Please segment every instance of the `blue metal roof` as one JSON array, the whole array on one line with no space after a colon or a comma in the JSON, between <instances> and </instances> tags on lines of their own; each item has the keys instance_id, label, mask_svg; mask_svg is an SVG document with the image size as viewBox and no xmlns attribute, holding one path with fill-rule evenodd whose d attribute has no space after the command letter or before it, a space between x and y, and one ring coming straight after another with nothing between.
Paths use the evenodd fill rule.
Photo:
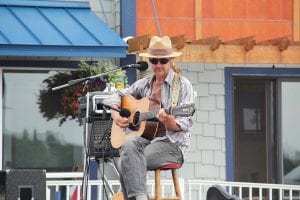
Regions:
<instances>
[{"instance_id":1,"label":"blue metal roof","mask_svg":"<svg viewBox=\"0 0 300 200\"><path fill-rule=\"evenodd\" d=\"M32 56L77 57L125 57L127 44L98 17L92 12L87 2L74 2L52 1L24 0L0 0L0 56Z\"/></svg>"}]
</instances>

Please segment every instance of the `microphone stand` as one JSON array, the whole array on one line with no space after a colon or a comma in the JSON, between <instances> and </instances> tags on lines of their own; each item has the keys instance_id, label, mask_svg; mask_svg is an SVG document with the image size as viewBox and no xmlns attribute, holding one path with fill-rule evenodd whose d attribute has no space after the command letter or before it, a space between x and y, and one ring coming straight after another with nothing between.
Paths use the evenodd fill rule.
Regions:
<instances>
[{"instance_id":1,"label":"microphone stand","mask_svg":"<svg viewBox=\"0 0 300 200\"><path fill-rule=\"evenodd\" d=\"M88 190L87 192L89 178L88 176L90 164L89 154L89 150L88 146L91 141L90 135L88 133L89 114L90 100L90 92L91 94L90 88L91 80L95 79L95 78L107 75L107 74L126 69L131 68L129 67L131 66L127 65L122 67L118 67L114 69L106 71L106 72L91 76L83 78L76 79L68 81L68 83L52 88L52 92L53 91L78 84L82 82L86 82L84 88L87 88L86 93L87 100L86 104L87 106L86 110L84 132L83 136L84 144L84 153L85 151L84 158L84 166L82 184L80 190L80 200L86 200L87 198ZM110 187L103 172L102 176L103 176L102 185L103 183L103 196L104 194L105 184L106 184L111 194L113 194L113 190ZM97 168L98 166L100 172L100 166L99 161L100 160L96 159L97 164ZM119 174L116 167L114 166L113 166L118 176L119 176ZM104 160L103 162L103 171L104 169Z\"/></svg>"},{"instance_id":2,"label":"microphone stand","mask_svg":"<svg viewBox=\"0 0 300 200\"><path fill-rule=\"evenodd\" d=\"M104 76L110 73L111 73L125 69L123 68L116 68L111 70L106 71L106 72L91 76L83 78L76 79L68 81L68 82L69 83L65 84L52 88L52 92L53 91L67 87L73 86L74 85L85 81L89 81L94 79L98 77Z\"/></svg>"}]
</instances>

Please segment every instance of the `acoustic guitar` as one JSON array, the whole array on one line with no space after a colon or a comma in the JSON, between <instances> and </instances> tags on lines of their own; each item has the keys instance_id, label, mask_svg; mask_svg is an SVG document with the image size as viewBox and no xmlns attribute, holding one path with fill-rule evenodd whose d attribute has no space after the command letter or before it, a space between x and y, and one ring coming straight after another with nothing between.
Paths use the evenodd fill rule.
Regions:
<instances>
[{"instance_id":1,"label":"acoustic guitar","mask_svg":"<svg viewBox=\"0 0 300 200\"><path fill-rule=\"evenodd\" d=\"M121 107L130 110L130 116L128 117L129 123L129 127L125 129L118 127L113 121L111 132L111 143L114 148L118 148L123 145L127 137L136 136L141 136L150 140L154 138L157 134L159 121L155 118L159 111L161 106L160 103L152 99L147 98L143 98L139 100L135 99L132 95L123 95L121 101ZM188 117L193 115L195 111L195 106L192 102L191 104L180 105L166 109L164 109L167 114L177 116Z\"/></svg>"}]
</instances>

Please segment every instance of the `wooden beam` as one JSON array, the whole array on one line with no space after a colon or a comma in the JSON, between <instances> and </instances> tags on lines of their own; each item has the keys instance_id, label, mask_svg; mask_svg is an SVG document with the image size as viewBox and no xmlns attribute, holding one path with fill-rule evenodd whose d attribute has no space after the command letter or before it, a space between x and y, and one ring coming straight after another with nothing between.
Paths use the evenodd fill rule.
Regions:
<instances>
[{"instance_id":1,"label":"wooden beam","mask_svg":"<svg viewBox=\"0 0 300 200\"><path fill-rule=\"evenodd\" d=\"M202 0L195 0L195 39L197 40L201 38L202 38Z\"/></svg>"},{"instance_id":2,"label":"wooden beam","mask_svg":"<svg viewBox=\"0 0 300 200\"><path fill-rule=\"evenodd\" d=\"M284 40L288 40L288 37L286 36L282 36L284 37L280 37L267 40L257 42L258 45L276 45L279 41Z\"/></svg>"},{"instance_id":3,"label":"wooden beam","mask_svg":"<svg viewBox=\"0 0 300 200\"><path fill-rule=\"evenodd\" d=\"M183 48L184 48L186 42L185 37L185 35L180 35L171 37L170 38L172 42L172 47L178 50L182 49Z\"/></svg>"},{"instance_id":4,"label":"wooden beam","mask_svg":"<svg viewBox=\"0 0 300 200\"><path fill-rule=\"evenodd\" d=\"M256 44L263 45L273 45L278 47L279 51L283 51L287 49L291 42L288 37L289 36L283 36L285 37L281 37L268 40L259 42Z\"/></svg>"},{"instance_id":5,"label":"wooden beam","mask_svg":"<svg viewBox=\"0 0 300 200\"><path fill-rule=\"evenodd\" d=\"M300 41L296 41L298 42L292 42L291 45L293 45L298 46L296 45L300 46Z\"/></svg>"},{"instance_id":6,"label":"wooden beam","mask_svg":"<svg viewBox=\"0 0 300 200\"><path fill-rule=\"evenodd\" d=\"M246 64L244 63L253 64L300 64L300 41L292 42L287 37L277 38L256 43L251 50L245 51L245 46L240 44L247 44L246 42L242 42L241 38L237 40L227 41L226 44L219 41L218 36L213 36L215 37L206 38L194 41L190 44L184 42L184 47L180 51L184 54L181 56L176 58L176 62L192 62L215 63L225 63L240 64L238 63ZM140 42L145 42L144 46L139 44L140 49L136 51L142 52L147 49L150 37L148 37L147 41L145 36L145 41L140 38ZM212 46L218 44L218 48L212 50ZM179 36L174 37L182 38L183 35ZM177 44L183 44L182 42Z\"/></svg>"},{"instance_id":7,"label":"wooden beam","mask_svg":"<svg viewBox=\"0 0 300 200\"><path fill-rule=\"evenodd\" d=\"M218 49L222 42L219 38L219 36L214 36L210 37L197 40L192 41L190 44L193 45L210 45L212 51L216 50L217 49Z\"/></svg>"},{"instance_id":8,"label":"wooden beam","mask_svg":"<svg viewBox=\"0 0 300 200\"><path fill-rule=\"evenodd\" d=\"M252 50L256 43L255 38L254 36L250 36L248 37L240 38L229 41L224 42L224 44L229 45L242 45L244 47L245 51L247 51Z\"/></svg>"},{"instance_id":9,"label":"wooden beam","mask_svg":"<svg viewBox=\"0 0 300 200\"><path fill-rule=\"evenodd\" d=\"M300 41L300 0L294 0L293 3L294 1L293 7L294 9L293 16L294 14L293 19L294 19L293 22L294 22L293 27L294 31L292 32L294 32L294 36L293 40L296 41Z\"/></svg>"},{"instance_id":10,"label":"wooden beam","mask_svg":"<svg viewBox=\"0 0 300 200\"><path fill-rule=\"evenodd\" d=\"M279 50L279 51L283 51L287 50L287 49L289 46L291 42L290 40L282 40L280 41L279 41L277 45Z\"/></svg>"},{"instance_id":11,"label":"wooden beam","mask_svg":"<svg viewBox=\"0 0 300 200\"><path fill-rule=\"evenodd\" d=\"M292 45L284 51L279 51L278 46L270 45L255 45L251 51L246 52L243 46L239 45L221 45L216 51L212 51L208 45L194 45L186 44L185 47L180 51L184 54L176 59L176 62L193 62L216 63L227 63L240 64L238 63L246 64L244 63L253 64L300 64L300 45Z\"/></svg>"},{"instance_id":12,"label":"wooden beam","mask_svg":"<svg viewBox=\"0 0 300 200\"><path fill-rule=\"evenodd\" d=\"M148 35L143 35L145 36L140 36L130 39L127 41L128 45L128 49L127 50L129 53L138 51L142 51L148 48L148 47L150 40L150 36Z\"/></svg>"}]
</instances>

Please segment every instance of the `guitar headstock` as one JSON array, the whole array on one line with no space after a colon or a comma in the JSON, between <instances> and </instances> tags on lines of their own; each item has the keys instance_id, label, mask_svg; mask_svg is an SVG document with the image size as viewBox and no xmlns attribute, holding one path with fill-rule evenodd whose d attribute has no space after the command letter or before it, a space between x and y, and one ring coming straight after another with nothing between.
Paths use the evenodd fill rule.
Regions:
<instances>
[{"instance_id":1,"label":"guitar headstock","mask_svg":"<svg viewBox=\"0 0 300 200\"><path fill-rule=\"evenodd\" d=\"M189 104L186 104L177 106L170 108L170 114L175 116L179 116L186 117L193 116L193 115L195 111L195 104L193 103Z\"/></svg>"}]
</instances>

